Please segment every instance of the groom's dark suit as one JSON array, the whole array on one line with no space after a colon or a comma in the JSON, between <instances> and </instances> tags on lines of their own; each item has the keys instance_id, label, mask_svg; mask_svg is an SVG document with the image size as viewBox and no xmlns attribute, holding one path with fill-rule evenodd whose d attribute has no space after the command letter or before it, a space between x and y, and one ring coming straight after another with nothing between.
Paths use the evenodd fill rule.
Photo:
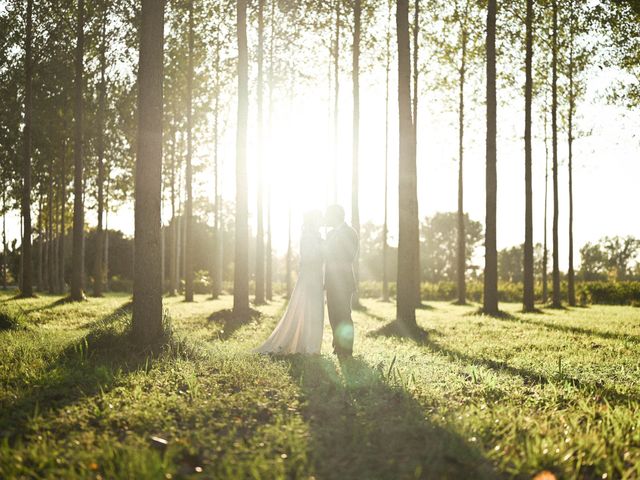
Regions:
<instances>
[{"instance_id":1,"label":"groom's dark suit","mask_svg":"<svg viewBox=\"0 0 640 480\"><path fill-rule=\"evenodd\" d=\"M353 263L357 255L359 242L357 232L345 223L328 233L325 248L325 287L327 294L327 303L329 319L333 332L333 342L334 352L339 355L351 355L353 348L354 330L351 315L351 306L352 296L356 289L356 282L353 267Z\"/></svg>"}]
</instances>

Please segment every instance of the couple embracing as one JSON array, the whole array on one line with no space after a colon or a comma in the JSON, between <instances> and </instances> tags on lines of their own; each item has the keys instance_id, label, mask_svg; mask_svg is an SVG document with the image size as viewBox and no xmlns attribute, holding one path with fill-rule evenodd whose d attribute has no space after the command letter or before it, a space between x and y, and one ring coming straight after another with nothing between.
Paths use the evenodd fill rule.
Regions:
<instances>
[{"instance_id":1,"label":"couple embracing","mask_svg":"<svg viewBox=\"0 0 640 480\"><path fill-rule=\"evenodd\" d=\"M326 291L327 310L333 334L333 351L340 357L350 357L353 351L354 329L351 314L351 303L356 287L353 265L358 251L358 236L354 229L345 223L345 211L340 205L333 205L328 208L324 217L318 212L312 212L305 215L301 237L299 278L291 295L289 304L285 313L266 342L255 351L259 353L288 354L300 353L309 354L319 354L321 349L324 321L324 300ZM323 224L331 229L324 240L320 232Z\"/></svg>"}]
</instances>

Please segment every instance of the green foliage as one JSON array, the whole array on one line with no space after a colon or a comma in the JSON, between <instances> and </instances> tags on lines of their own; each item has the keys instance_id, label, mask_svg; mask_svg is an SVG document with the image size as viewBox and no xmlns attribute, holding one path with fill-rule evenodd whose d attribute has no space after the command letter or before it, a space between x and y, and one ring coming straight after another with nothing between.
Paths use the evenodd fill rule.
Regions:
<instances>
[{"instance_id":1,"label":"green foliage","mask_svg":"<svg viewBox=\"0 0 640 480\"><path fill-rule=\"evenodd\" d=\"M588 303L597 304L620 305L635 305L640 303L640 282L587 282L578 285L578 295L583 296Z\"/></svg>"}]
</instances>

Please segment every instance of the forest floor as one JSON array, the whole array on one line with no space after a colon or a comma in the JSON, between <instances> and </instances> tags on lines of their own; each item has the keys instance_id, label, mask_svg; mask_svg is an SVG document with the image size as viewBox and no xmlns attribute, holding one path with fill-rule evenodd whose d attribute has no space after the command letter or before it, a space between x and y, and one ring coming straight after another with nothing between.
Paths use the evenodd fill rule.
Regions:
<instances>
[{"instance_id":1,"label":"forest floor","mask_svg":"<svg viewBox=\"0 0 640 480\"><path fill-rule=\"evenodd\" d=\"M355 359L341 363L330 353L330 328L326 325L322 356L274 358L249 353L268 336L284 307L282 300L260 308L263 317L241 325L212 314L231 306L231 296L215 300L199 295L191 305L178 298L165 299L174 334L162 348L146 353L129 342L130 297L115 294L77 304L59 302L59 297L43 295L30 300L14 300L0 294L0 478L151 478L304 478L308 479L529 478L547 469L559 478L640 478L640 308L602 306L521 314L518 305L504 305L505 317L491 318L474 314L478 306L463 307L434 302L417 313L423 334L412 339L399 337L388 325L394 314L394 305L364 299L365 310L354 313L356 329Z\"/></svg>"}]
</instances>

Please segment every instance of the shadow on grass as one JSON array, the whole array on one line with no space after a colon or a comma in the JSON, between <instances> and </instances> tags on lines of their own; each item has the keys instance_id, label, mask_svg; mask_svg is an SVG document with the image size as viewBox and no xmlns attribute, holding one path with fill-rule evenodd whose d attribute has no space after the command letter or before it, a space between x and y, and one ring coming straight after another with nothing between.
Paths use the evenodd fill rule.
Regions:
<instances>
[{"instance_id":1,"label":"shadow on grass","mask_svg":"<svg viewBox=\"0 0 640 480\"><path fill-rule=\"evenodd\" d=\"M585 382L577 378L561 373L551 376L528 369L513 366L503 361L469 355L446 347L428 338L423 345L435 353L441 354L452 360L469 365L478 365L496 371L519 377L523 380L524 384L529 386L533 385L562 384L569 385L586 393L599 401L605 399L611 403L629 403L638 399L637 394L621 392L615 389L605 386L604 382L598 381L594 383Z\"/></svg>"},{"instance_id":2,"label":"shadow on grass","mask_svg":"<svg viewBox=\"0 0 640 480\"><path fill-rule=\"evenodd\" d=\"M359 358L343 360L338 370L333 361L321 356L295 356L283 359L289 364L291 377L302 389L304 400L303 415L310 426L310 449L317 478L332 479L448 478L500 478L504 475L494 469L478 450L455 433L426 420L422 407L404 389L387 384L381 372Z\"/></svg>"},{"instance_id":3,"label":"shadow on grass","mask_svg":"<svg viewBox=\"0 0 640 480\"><path fill-rule=\"evenodd\" d=\"M168 355L189 357L192 353L187 345L171 336L170 330L154 344L143 348L134 342L130 333L130 316L125 309L121 308L90 324L91 329L85 336L69 344L52 358L42 357L45 367L34 377L24 382L17 398L0 404L0 437L7 437L11 442L29 436L29 423L35 417L45 414L54 414L59 411L83 398L93 396L102 391L109 391L121 381L122 375L141 369L149 370L160 357Z\"/></svg>"},{"instance_id":4,"label":"shadow on grass","mask_svg":"<svg viewBox=\"0 0 640 480\"><path fill-rule=\"evenodd\" d=\"M622 334L579 327L542 321L536 321L515 317L510 318L504 318L503 320L529 325L539 326L547 329L561 332L596 337L607 340L624 341L640 344L640 337L629 334Z\"/></svg>"},{"instance_id":5,"label":"shadow on grass","mask_svg":"<svg viewBox=\"0 0 640 480\"><path fill-rule=\"evenodd\" d=\"M487 313L480 307L479 309L463 314L463 316L483 316L498 319L513 320L518 318L511 313L500 310L496 313L490 314L492 313Z\"/></svg>"},{"instance_id":6,"label":"shadow on grass","mask_svg":"<svg viewBox=\"0 0 640 480\"><path fill-rule=\"evenodd\" d=\"M378 329L368 333L367 336L375 338L376 337L388 337L409 339L420 345L426 344L429 336L434 331L428 331L418 326L408 326L396 320L394 320Z\"/></svg>"},{"instance_id":7,"label":"shadow on grass","mask_svg":"<svg viewBox=\"0 0 640 480\"><path fill-rule=\"evenodd\" d=\"M220 327L219 338L222 340L227 340L231 338L238 329L255 321L261 318L262 314L260 311L253 309L249 309L246 313L238 314L229 308L212 313L208 318L209 321L214 323Z\"/></svg>"}]
</instances>

